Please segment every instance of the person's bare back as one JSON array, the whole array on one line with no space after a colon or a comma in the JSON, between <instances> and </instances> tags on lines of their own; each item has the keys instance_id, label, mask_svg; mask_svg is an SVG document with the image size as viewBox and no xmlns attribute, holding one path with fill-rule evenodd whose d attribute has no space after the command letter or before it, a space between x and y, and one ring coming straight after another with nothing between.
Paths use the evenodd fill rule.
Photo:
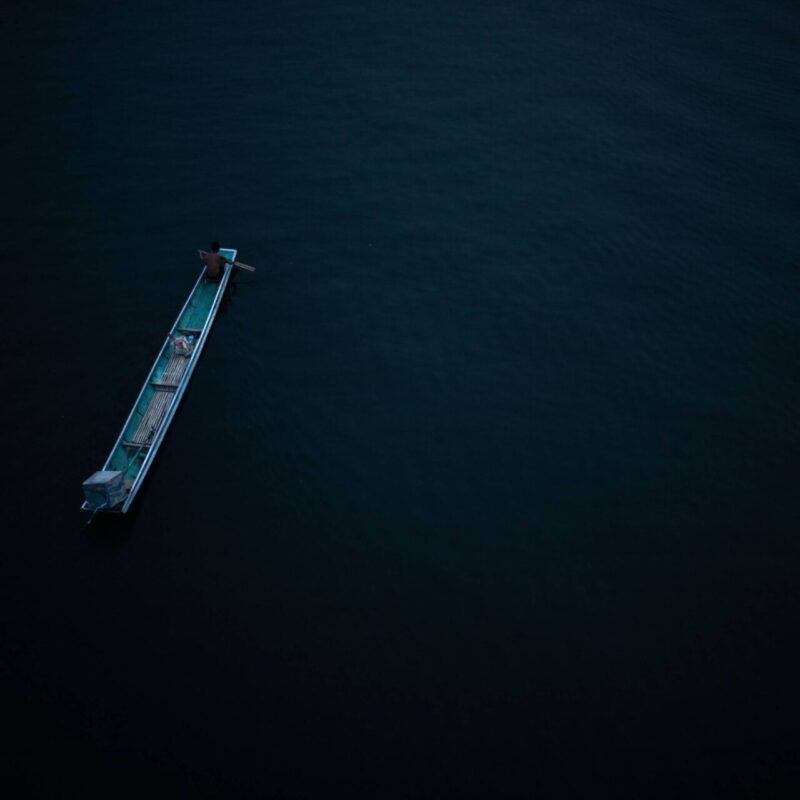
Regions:
<instances>
[{"instance_id":1,"label":"person's bare back","mask_svg":"<svg viewBox=\"0 0 800 800\"><path fill-rule=\"evenodd\" d=\"M209 279L218 280L224 272L224 265L230 261L219 253L220 246L218 242L212 242L210 252L198 250L201 259L206 266L206 275Z\"/></svg>"}]
</instances>

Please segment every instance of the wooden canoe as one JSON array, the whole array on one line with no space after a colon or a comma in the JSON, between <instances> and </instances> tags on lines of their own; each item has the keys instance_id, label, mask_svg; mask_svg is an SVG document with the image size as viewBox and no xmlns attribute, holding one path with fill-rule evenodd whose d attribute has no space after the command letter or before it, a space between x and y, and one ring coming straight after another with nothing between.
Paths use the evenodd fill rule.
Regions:
<instances>
[{"instance_id":1,"label":"wooden canoe","mask_svg":"<svg viewBox=\"0 0 800 800\"><path fill-rule=\"evenodd\" d=\"M162 346L127 419L102 469L84 483L85 499L81 507L85 510L124 513L128 511L148 472L177 410L206 342L234 267L227 263L220 281L206 280L204 268ZM193 346L188 356L175 352L174 337L194 338ZM221 249L220 254L235 262L237 253L236 249ZM114 482L114 490L102 489L102 481Z\"/></svg>"}]
</instances>

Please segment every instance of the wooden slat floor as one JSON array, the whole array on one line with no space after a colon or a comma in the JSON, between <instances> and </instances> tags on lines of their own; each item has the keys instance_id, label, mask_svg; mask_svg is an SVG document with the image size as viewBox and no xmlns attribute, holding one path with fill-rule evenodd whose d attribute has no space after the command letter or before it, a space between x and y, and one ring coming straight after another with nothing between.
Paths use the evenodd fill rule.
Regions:
<instances>
[{"instance_id":1,"label":"wooden slat floor","mask_svg":"<svg viewBox=\"0 0 800 800\"><path fill-rule=\"evenodd\" d=\"M175 396L174 391L164 391L157 389L153 394L142 418L130 442L137 445L147 444L157 433L164 419ZM182 355L173 354L158 382L164 386L174 388L180 381L185 371L190 359Z\"/></svg>"},{"instance_id":2,"label":"wooden slat floor","mask_svg":"<svg viewBox=\"0 0 800 800\"><path fill-rule=\"evenodd\" d=\"M160 378L160 383L167 384L177 385L180 381L185 371L190 359L182 355L177 354L173 354L170 359L163 373Z\"/></svg>"}]
</instances>

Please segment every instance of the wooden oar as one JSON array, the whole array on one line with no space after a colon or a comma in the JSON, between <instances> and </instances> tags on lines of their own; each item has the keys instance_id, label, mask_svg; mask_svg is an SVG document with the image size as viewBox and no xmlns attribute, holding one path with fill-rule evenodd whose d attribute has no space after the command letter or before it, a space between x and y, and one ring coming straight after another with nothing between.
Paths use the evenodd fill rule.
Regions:
<instances>
[{"instance_id":1,"label":"wooden oar","mask_svg":"<svg viewBox=\"0 0 800 800\"><path fill-rule=\"evenodd\" d=\"M232 261L228 259L225 259L226 262L231 264L235 266L248 271L255 272L256 268L250 265L237 261ZM200 250L196 251L203 256L208 255L207 251Z\"/></svg>"}]
</instances>

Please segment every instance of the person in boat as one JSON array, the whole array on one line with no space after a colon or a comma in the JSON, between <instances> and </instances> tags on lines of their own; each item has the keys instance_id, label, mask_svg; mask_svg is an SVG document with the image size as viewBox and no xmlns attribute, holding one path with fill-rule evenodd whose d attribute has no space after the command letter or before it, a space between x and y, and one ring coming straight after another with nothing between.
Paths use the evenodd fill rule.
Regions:
<instances>
[{"instance_id":1,"label":"person in boat","mask_svg":"<svg viewBox=\"0 0 800 800\"><path fill-rule=\"evenodd\" d=\"M210 280L215 281L219 281L224 273L224 263L233 264L233 261L225 257L219 252L221 247L219 242L215 241L210 244L210 252L198 250L201 261L206 265L206 277Z\"/></svg>"}]
</instances>

